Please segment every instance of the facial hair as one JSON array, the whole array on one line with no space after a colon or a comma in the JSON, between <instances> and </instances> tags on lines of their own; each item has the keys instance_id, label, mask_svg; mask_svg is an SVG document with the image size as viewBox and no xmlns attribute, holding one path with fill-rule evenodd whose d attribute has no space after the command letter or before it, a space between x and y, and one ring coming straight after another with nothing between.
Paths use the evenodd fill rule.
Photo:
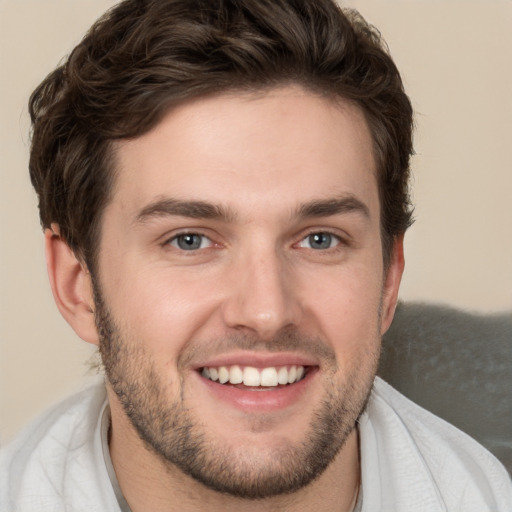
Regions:
<instances>
[{"instance_id":1,"label":"facial hair","mask_svg":"<svg viewBox=\"0 0 512 512\"><path fill-rule=\"evenodd\" d=\"M306 486L323 473L343 447L366 406L375 376L379 354L379 343L373 343L375 352L365 354L363 359L354 363L350 374L341 379L336 379L337 367L334 351L324 342L301 335L296 331L283 332L272 341L263 341L253 336L231 335L203 344L199 343L184 351L178 362L177 378L171 384L159 375L143 341L135 342L122 333L105 304L97 286L95 286L96 323L100 339L100 353L106 376L126 415L146 447L158 457L171 472L177 468L208 488L235 497L255 500L293 493ZM179 370L190 362L198 352L204 353L204 347L214 347L218 354L230 348L273 351L301 349L318 357L324 375L324 394L310 421L309 427L302 441L294 444L285 440L269 454L257 452L248 445L241 450L212 438L206 426L187 405L184 390L183 374Z\"/></svg>"}]
</instances>

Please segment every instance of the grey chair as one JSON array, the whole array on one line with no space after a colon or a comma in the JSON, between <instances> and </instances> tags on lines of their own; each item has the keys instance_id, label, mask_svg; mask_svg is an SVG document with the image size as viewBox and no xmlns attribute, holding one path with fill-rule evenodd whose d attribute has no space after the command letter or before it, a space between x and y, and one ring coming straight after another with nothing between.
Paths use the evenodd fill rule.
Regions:
<instances>
[{"instance_id":1,"label":"grey chair","mask_svg":"<svg viewBox=\"0 0 512 512\"><path fill-rule=\"evenodd\" d=\"M400 303L392 325L384 339L379 375L406 396L426 409L441 417L476 439L499 458L512 475L512 313L489 315L473 314L444 306L419 303Z\"/></svg>"}]
</instances>

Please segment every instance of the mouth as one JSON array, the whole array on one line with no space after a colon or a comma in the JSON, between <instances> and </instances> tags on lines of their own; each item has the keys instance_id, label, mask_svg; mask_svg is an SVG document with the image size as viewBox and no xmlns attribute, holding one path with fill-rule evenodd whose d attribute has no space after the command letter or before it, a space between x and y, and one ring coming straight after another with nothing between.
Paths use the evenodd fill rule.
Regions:
<instances>
[{"instance_id":1,"label":"mouth","mask_svg":"<svg viewBox=\"0 0 512 512\"><path fill-rule=\"evenodd\" d=\"M208 361L203 361L194 368L198 384L202 383L195 396L201 396L202 390L206 392L208 403L214 403L218 400L228 406L244 413L255 414L297 410L309 403L308 397L318 388L317 377L320 372L320 364L314 357L293 353L264 354L253 352L234 352L213 357Z\"/></svg>"},{"instance_id":2,"label":"mouth","mask_svg":"<svg viewBox=\"0 0 512 512\"><path fill-rule=\"evenodd\" d=\"M246 389L261 390L270 390L278 388L286 387L299 382L306 378L312 367L299 365L271 366L260 368L249 366L232 365L230 366L216 366L202 367L200 370L202 377L219 384Z\"/></svg>"}]
</instances>

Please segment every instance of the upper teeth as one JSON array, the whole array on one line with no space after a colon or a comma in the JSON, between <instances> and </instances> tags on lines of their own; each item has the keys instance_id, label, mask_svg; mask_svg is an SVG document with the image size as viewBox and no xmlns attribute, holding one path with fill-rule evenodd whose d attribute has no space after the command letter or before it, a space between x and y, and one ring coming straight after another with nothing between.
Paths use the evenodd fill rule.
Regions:
<instances>
[{"instance_id":1,"label":"upper teeth","mask_svg":"<svg viewBox=\"0 0 512 512\"><path fill-rule=\"evenodd\" d=\"M278 385L291 384L301 380L304 375L305 370L303 366L298 366L294 365L290 366L258 368L248 366L243 368L237 365L228 367L224 366L216 367L204 367L202 371L203 376L213 381L217 381L221 383L241 384L242 383L247 386L258 386L273 387Z\"/></svg>"}]
</instances>

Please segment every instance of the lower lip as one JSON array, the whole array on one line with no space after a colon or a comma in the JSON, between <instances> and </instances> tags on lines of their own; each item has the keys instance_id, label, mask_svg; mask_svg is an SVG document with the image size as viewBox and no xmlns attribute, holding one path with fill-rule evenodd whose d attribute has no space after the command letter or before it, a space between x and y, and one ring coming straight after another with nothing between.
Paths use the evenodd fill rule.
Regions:
<instances>
[{"instance_id":1,"label":"lower lip","mask_svg":"<svg viewBox=\"0 0 512 512\"><path fill-rule=\"evenodd\" d=\"M317 368L309 368L305 377L297 383L271 388L260 387L243 389L243 388L218 383L205 378L198 374L201 381L215 398L227 403L236 408L245 412L269 412L283 409L299 402L301 398L312 383L317 372Z\"/></svg>"}]
</instances>

